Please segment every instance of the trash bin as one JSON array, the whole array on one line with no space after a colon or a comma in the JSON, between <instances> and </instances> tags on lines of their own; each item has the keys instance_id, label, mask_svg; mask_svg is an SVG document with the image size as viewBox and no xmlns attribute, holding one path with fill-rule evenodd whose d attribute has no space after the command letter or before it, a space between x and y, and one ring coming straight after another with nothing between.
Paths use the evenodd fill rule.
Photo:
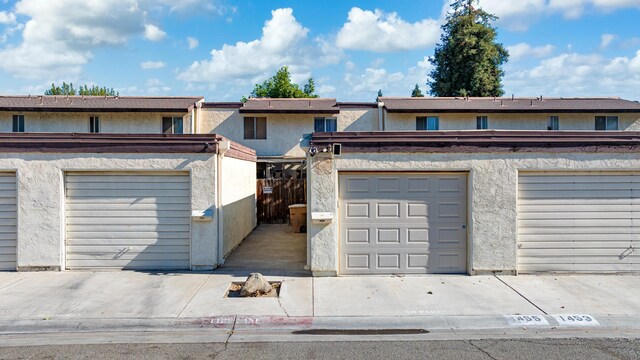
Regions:
<instances>
[{"instance_id":1,"label":"trash bin","mask_svg":"<svg viewBox=\"0 0 640 360\"><path fill-rule=\"evenodd\" d=\"M295 204L289 206L290 215L290 219L294 232L299 233L306 232L306 224L307 218L306 214L307 212L307 208L306 204Z\"/></svg>"}]
</instances>

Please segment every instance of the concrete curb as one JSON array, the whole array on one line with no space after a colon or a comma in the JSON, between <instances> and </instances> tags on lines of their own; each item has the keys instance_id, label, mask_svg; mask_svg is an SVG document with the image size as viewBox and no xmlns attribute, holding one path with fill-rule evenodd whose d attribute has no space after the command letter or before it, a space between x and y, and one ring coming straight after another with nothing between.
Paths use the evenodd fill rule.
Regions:
<instances>
[{"instance_id":1,"label":"concrete curb","mask_svg":"<svg viewBox=\"0 0 640 360\"><path fill-rule=\"evenodd\" d=\"M559 322L554 315L534 315L547 323L513 323L513 317L527 317L523 315L441 316L362 317L297 317L236 315L195 318L117 319L61 319L39 320L18 320L0 321L0 335L18 334L51 333L108 332L114 331L147 332L213 330L230 333L251 332L288 332L323 329L328 330L419 329L430 331L455 331L529 329L545 330L564 329L587 329L591 330L620 329L640 331L640 315L590 315L597 324L587 324L579 323L568 325Z\"/></svg>"}]
</instances>

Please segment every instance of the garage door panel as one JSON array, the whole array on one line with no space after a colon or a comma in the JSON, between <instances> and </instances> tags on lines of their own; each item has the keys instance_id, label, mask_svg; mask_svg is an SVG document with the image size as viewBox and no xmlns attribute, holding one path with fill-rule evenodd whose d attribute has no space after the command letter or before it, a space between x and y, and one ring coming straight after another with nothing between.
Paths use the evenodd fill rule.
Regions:
<instances>
[{"instance_id":1,"label":"garage door panel","mask_svg":"<svg viewBox=\"0 0 640 360\"><path fill-rule=\"evenodd\" d=\"M590 219L544 219L522 220L518 221L520 225L526 227L543 227L547 228L552 227L552 228L565 227L632 227L632 219L624 219L616 218L606 219L592 218Z\"/></svg>"},{"instance_id":2,"label":"garage door panel","mask_svg":"<svg viewBox=\"0 0 640 360\"><path fill-rule=\"evenodd\" d=\"M464 175L414 174L364 174L340 175L340 227L341 251L340 270L341 274L371 274L449 272L466 272L466 230L463 230L466 221L465 196L466 184ZM448 260L454 254L461 255L454 261ZM438 251L446 256L439 260Z\"/></svg>"},{"instance_id":3,"label":"garage door panel","mask_svg":"<svg viewBox=\"0 0 640 360\"><path fill-rule=\"evenodd\" d=\"M640 271L640 263L630 264L574 264L558 263L556 264L524 264L520 267L519 265L519 271L532 273L535 272L560 272L583 273L607 273L630 272L636 272Z\"/></svg>"},{"instance_id":4,"label":"garage door panel","mask_svg":"<svg viewBox=\"0 0 640 360\"><path fill-rule=\"evenodd\" d=\"M139 210L114 210L94 211L90 210L78 211L67 211L67 217L70 218L114 218L123 217L154 218L158 217L161 218L184 218L189 215L189 212L185 210L154 210L150 209L148 210L143 209Z\"/></svg>"},{"instance_id":5,"label":"garage door panel","mask_svg":"<svg viewBox=\"0 0 640 360\"><path fill-rule=\"evenodd\" d=\"M182 205L189 204L190 197L186 196L182 197L127 197L122 196L118 197L106 197L102 198L90 197L83 198L81 197L67 198L67 205L73 209L76 206L92 206L96 204L114 206L120 206L124 205L137 206L153 204L157 204L159 207L165 204Z\"/></svg>"},{"instance_id":6,"label":"garage door panel","mask_svg":"<svg viewBox=\"0 0 640 360\"><path fill-rule=\"evenodd\" d=\"M539 199L568 199L573 198L594 199L625 198L627 199L631 197L632 191L630 190L607 190L605 189L601 191L585 190L570 191L570 193L562 190L539 190L531 191L519 190L519 197L524 200L532 198Z\"/></svg>"},{"instance_id":7,"label":"garage door panel","mask_svg":"<svg viewBox=\"0 0 640 360\"><path fill-rule=\"evenodd\" d=\"M17 190L15 173L6 173L0 173L0 270L16 270L17 221Z\"/></svg>"},{"instance_id":8,"label":"garage door panel","mask_svg":"<svg viewBox=\"0 0 640 360\"><path fill-rule=\"evenodd\" d=\"M632 212L631 207L626 211L621 211L617 208L609 208L609 210L593 211L583 211L577 210L572 206L572 212L524 212L520 214L519 219L526 220L541 220L586 219L640 219L640 212Z\"/></svg>"},{"instance_id":9,"label":"garage door panel","mask_svg":"<svg viewBox=\"0 0 640 360\"><path fill-rule=\"evenodd\" d=\"M517 231L519 235L553 234L557 234L561 235L568 234L620 234L640 234L640 229L625 227L603 227L586 226L582 227L535 227L521 228Z\"/></svg>"},{"instance_id":10,"label":"garage door panel","mask_svg":"<svg viewBox=\"0 0 640 360\"><path fill-rule=\"evenodd\" d=\"M68 190L67 193L69 197L88 197L95 198L98 191L100 197L105 198L114 197L118 198L125 197L158 197L158 189L147 189L139 190L123 189L101 190L97 190ZM168 189L162 192L162 197L180 197L184 198L190 196L190 192L189 189L176 190Z\"/></svg>"},{"instance_id":11,"label":"garage door panel","mask_svg":"<svg viewBox=\"0 0 640 360\"><path fill-rule=\"evenodd\" d=\"M613 182L600 181L596 182L569 182L553 184L553 191L573 190L571 191L580 190L582 191L587 190L593 190L602 191L615 190L617 191L622 190L626 191L635 190L640 190L640 184L627 182ZM524 191L539 191L548 190L549 186L549 183L526 183L519 186L519 190Z\"/></svg>"},{"instance_id":12,"label":"garage door panel","mask_svg":"<svg viewBox=\"0 0 640 360\"><path fill-rule=\"evenodd\" d=\"M135 270L151 270L174 269L188 269L190 261L186 260L160 259L158 260L148 260L112 259L75 259L74 262L76 268L83 269L112 269ZM108 266L105 266L105 261L108 260Z\"/></svg>"},{"instance_id":13,"label":"garage door panel","mask_svg":"<svg viewBox=\"0 0 640 360\"><path fill-rule=\"evenodd\" d=\"M95 173L95 175L90 175L83 172L69 172L68 176L65 180L67 184L84 183L92 183L101 184L105 182L126 183L143 183L148 184L159 183L163 184L176 182L185 184L189 182L189 178L183 173L173 175L162 173L150 174L146 175L139 173L128 175L125 173Z\"/></svg>"},{"instance_id":14,"label":"garage door panel","mask_svg":"<svg viewBox=\"0 0 640 360\"><path fill-rule=\"evenodd\" d=\"M11 255L15 256L16 250L16 242L14 241L8 241L3 243L3 246L0 246L0 255Z\"/></svg>"},{"instance_id":15,"label":"garage door panel","mask_svg":"<svg viewBox=\"0 0 640 360\"><path fill-rule=\"evenodd\" d=\"M518 226L518 271L523 272L556 271L581 272L603 272L632 271L640 261L640 257L634 253L633 248L639 246L640 232L640 176L636 174L609 172L592 172L594 173L519 174ZM549 199L552 193L556 199Z\"/></svg>"},{"instance_id":16,"label":"garage door panel","mask_svg":"<svg viewBox=\"0 0 640 360\"><path fill-rule=\"evenodd\" d=\"M128 175L90 174L75 173L67 175L66 187L67 207L66 215L67 245L67 268L186 269L190 268L190 203L188 175L172 175L152 174Z\"/></svg>"},{"instance_id":17,"label":"garage door panel","mask_svg":"<svg viewBox=\"0 0 640 360\"><path fill-rule=\"evenodd\" d=\"M151 190L156 189L163 190L183 190L185 186L186 182L169 182L165 183L155 182L148 183L142 182L116 183L105 182L99 183L93 183L81 182L79 183L71 183L67 184L67 189L76 191L85 190Z\"/></svg>"},{"instance_id":18,"label":"garage door panel","mask_svg":"<svg viewBox=\"0 0 640 360\"><path fill-rule=\"evenodd\" d=\"M111 224L103 225L88 224L84 225L67 225L67 230L71 235L71 239L74 233L81 232L112 232L116 233L121 232L127 232L131 231L136 232L177 232L188 233L190 228L189 225L136 225L135 226L123 224L117 225Z\"/></svg>"},{"instance_id":19,"label":"garage door panel","mask_svg":"<svg viewBox=\"0 0 640 360\"><path fill-rule=\"evenodd\" d=\"M617 238L602 238L599 240L588 240L578 239L578 241L552 238L547 241L540 241L539 239L535 239L535 241L526 241L526 239L521 239L519 247L523 252L527 249L547 249L551 250L556 249L579 249L584 248L617 249L626 249L638 237L631 236L627 234L622 234L624 235Z\"/></svg>"},{"instance_id":20,"label":"garage door panel","mask_svg":"<svg viewBox=\"0 0 640 360\"><path fill-rule=\"evenodd\" d=\"M116 227L123 225L129 227L133 225L186 225L190 224L190 219L183 213L182 213L176 217L164 217L156 216L158 217L147 216L143 217L125 216L115 217L111 216L97 217L96 216L90 217L71 217L67 219L67 225L72 228L75 226L90 225L99 225L107 223Z\"/></svg>"},{"instance_id":21,"label":"garage door panel","mask_svg":"<svg viewBox=\"0 0 640 360\"><path fill-rule=\"evenodd\" d=\"M595 246L589 247L584 246L576 247L571 247L539 248L521 248L520 253L525 257L540 257L563 256L571 257L576 256L594 257L603 256L615 260L614 262L620 261L626 257L638 259L640 258L634 254L628 254L629 250L629 244L625 247L623 243L618 247L599 247Z\"/></svg>"},{"instance_id":22,"label":"garage door panel","mask_svg":"<svg viewBox=\"0 0 640 360\"><path fill-rule=\"evenodd\" d=\"M100 256L107 258L117 257L120 258L127 253L133 254L127 257L134 259L144 259L144 256L153 256L150 254L161 254L157 256L167 257L176 260L189 260L189 246L183 245L176 245L172 246L166 245L153 244L152 249L148 246L143 246L103 245L77 245L69 246L70 258L80 258L89 256L94 257ZM179 255L174 255L174 253L182 253Z\"/></svg>"}]
</instances>

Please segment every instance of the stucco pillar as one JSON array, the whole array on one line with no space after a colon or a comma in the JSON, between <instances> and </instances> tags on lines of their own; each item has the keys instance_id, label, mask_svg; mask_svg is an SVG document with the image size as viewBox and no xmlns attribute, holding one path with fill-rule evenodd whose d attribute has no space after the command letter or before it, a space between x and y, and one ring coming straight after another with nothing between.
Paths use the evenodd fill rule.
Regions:
<instances>
[{"instance_id":1,"label":"stucco pillar","mask_svg":"<svg viewBox=\"0 0 640 360\"><path fill-rule=\"evenodd\" d=\"M311 270L314 276L336 276L338 267L338 225L337 220L335 217L331 223L322 225L309 223L307 227L310 249L310 260ZM335 213L337 197L337 174L333 168L333 160L322 155L318 155L309 162L309 171L313 180L309 182L311 189L310 205L309 208L310 213L315 212L328 212Z\"/></svg>"},{"instance_id":2,"label":"stucco pillar","mask_svg":"<svg viewBox=\"0 0 640 360\"><path fill-rule=\"evenodd\" d=\"M29 166L21 167L17 173L17 202L18 208L17 249L17 265L19 271L46 270L60 270L62 265L63 238L63 201L62 174L59 168L46 161L36 161L29 162Z\"/></svg>"},{"instance_id":3,"label":"stucco pillar","mask_svg":"<svg viewBox=\"0 0 640 360\"><path fill-rule=\"evenodd\" d=\"M517 249L516 237L517 233L516 215L517 211L517 170L511 165L502 160L486 160L482 162L475 162L469 177L469 223L472 227L468 235L469 247L471 255L470 273L475 274L498 272L514 273L516 269Z\"/></svg>"}]
</instances>

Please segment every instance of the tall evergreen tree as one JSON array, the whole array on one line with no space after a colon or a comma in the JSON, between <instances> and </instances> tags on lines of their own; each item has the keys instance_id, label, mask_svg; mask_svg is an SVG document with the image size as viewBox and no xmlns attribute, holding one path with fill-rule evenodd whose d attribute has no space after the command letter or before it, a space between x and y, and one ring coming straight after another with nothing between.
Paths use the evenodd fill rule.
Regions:
<instances>
[{"instance_id":1,"label":"tall evergreen tree","mask_svg":"<svg viewBox=\"0 0 640 360\"><path fill-rule=\"evenodd\" d=\"M504 73L501 66L508 61L509 54L502 44L496 42L497 30L490 24L498 19L495 15L486 12L477 6L478 0L456 0L451 5L452 9L447 16L446 22L442 27L440 42L436 47L434 57L430 58L430 62L435 66L430 75L431 79L428 83L431 95L438 96L502 96L504 93L501 82Z\"/></svg>"},{"instance_id":2,"label":"tall evergreen tree","mask_svg":"<svg viewBox=\"0 0 640 360\"><path fill-rule=\"evenodd\" d=\"M290 73L287 66L282 66L274 76L266 80L261 84L256 84L251 94L252 97L283 98L316 98L319 96L315 94L315 84L312 78L308 79L307 84L301 89L299 85L292 83ZM246 97L243 97L242 101L246 101Z\"/></svg>"},{"instance_id":3,"label":"tall evergreen tree","mask_svg":"<svg viewBox=\"0 0 640 360\"><path fill-rule=\"evenodd\" d=\"M383 95L382 91L380 88L377 95L377 97L382 97Z\"/></svg>"},{"instance_id":4,"label":"tall evergreen tree","mask_svg":"<svg viewBox=\"0 0 640 360\"><path fill-rule=\"evenodd\" d=\"M416 84L412 92L411 97L424 97L424 96L418 84Z\"/></svg>"}]
</instances>

